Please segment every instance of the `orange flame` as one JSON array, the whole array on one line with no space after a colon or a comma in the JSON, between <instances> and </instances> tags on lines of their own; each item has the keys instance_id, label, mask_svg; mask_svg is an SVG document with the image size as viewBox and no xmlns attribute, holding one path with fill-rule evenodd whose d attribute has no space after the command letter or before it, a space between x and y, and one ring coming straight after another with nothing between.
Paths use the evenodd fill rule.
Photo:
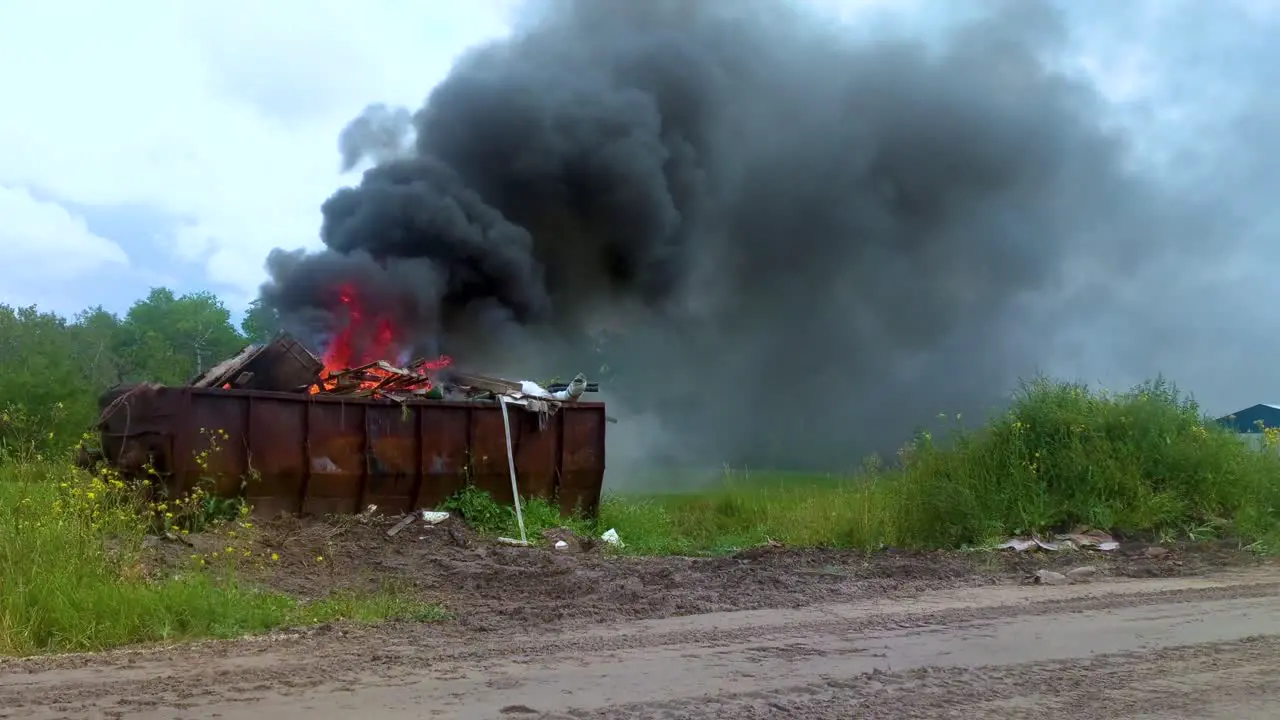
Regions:
<instances>
[{"instance_id":1,"label":"orange flame","mask_svg":"<svg viewBox=\"0 0 1280 720\"><path fill-rule=\"evenodd\" d=\"M353 390L372 390L393 384L396 391L429 391L434 385L428 375L452 365L451 359L445 356L429 361L419 361L404 369L408 375L389 365L379 362L398 357L401 351L397 329L389 318L382 316L368 317L361 304L355 286L348 284L339 287L338 301L346 316L344 325L333 337L321 357L324 367L319 382L310 388L311 393L336 390L341 386Z\"/></svg>"}]
</instances>

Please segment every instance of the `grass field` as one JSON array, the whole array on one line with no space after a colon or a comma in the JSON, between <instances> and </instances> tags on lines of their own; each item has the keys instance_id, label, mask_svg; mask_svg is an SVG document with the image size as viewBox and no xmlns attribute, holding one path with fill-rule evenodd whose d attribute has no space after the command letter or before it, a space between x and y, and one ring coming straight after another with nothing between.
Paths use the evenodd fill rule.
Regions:
<instances>
[{"instance_id":1,"label":"grass field","mask_svg":"<svg viewBox=\"0 0 1280 720\"><path fill-rule=\"evenodd\" d=\"M695 494L617 495L606 497L598 521L580 529L585 533L615 527L631 553L717 553L777 541L791 546L945 548L983 545L1012 535L1085 525L1126 535L1144 535L1171 541L1233 537L1261 551L1280 550L1280 434L1266 433L1267 453L1252 449L1232 433L1205 420L1197 405L1161 380L1118 394L1093 391L1082 385L1039 381L1022 386L1007 412L976 429L957 428L944 442L921 434L889 461L868 461L861 472L847 477L798 478L794 474L728 473L719 487ZM554 511L536 502L529 510L531 528L558 521ZM494 532L513 533L510 513L489 512L500 521Z\"/></svg>"},{"instance_id":2,"label":"grass field","mask_svg":"<svg viewBox=\"0 0 1280 720\"><path fill-rule=\"evenodd\" d=\"M564 519L547 503L527 502L524 517L532 538L545 528L566 525L591 536L614 527L625 543L624 552L647 554L705 554L726 552L774 541L791 546L947 548L980 545L1009 535L1081 525L1166 539L1235 538L1261 551L1280 550L1280 453L1252 450L1232 434L1205 421L1197 407L1164 382L1154 382L1120 395L1095 392L1079 385L1039 381L1022 387L1007 413L972 431L958 428L944 443L924 434L903 447L899 455L847 477L797 477L793 474L730 473L717 488L695 494L608 495L596 520ZM335 597L305 603L287 596L257 591L239 579L236 569L245 563L268 563L241 541L254 531L244 511L199 497L148 507L117 479L87 476L68 462L9 462L0 463L0 654L94 649L140 642L238 635L283 626L345 618L368 622L398 616L423 620L440 617L444 612L389 589L376 595ZM176 533L206 530L226 534L226 546L177 573L158 578L141 563L145 541L157 522ZM449 505L480 532L515 535L512 512L475 492L456 496ZM1269 433L1266 443L1274 451L1278 437Z\"/></svg>"},{"instance_id":3,"label":"grass field","mask_svg":"<svg viewBox=\"0 0 1280 720\"><path fill-rule=\"evenodd\" d=\"M38 652L88 650L145 642L235 636L281 627L340 619L374 621L395 617L426 619L442 616L442 611L390 590L370 596L344 596L303 603L282 594L258 592L237 580L235 561L248 561L236 541L253 530L249 520L233 519L220 523L217 530L227 535L227 544L216 561L193 557L190 569L167 577L151 577L142 563L144 543L153 527L146 509L120 481L86 476L69 463L0 464L0 655L24 655ZM165 509L160 514L176 521L191 520Z\"/></svg>"}]
</instances>

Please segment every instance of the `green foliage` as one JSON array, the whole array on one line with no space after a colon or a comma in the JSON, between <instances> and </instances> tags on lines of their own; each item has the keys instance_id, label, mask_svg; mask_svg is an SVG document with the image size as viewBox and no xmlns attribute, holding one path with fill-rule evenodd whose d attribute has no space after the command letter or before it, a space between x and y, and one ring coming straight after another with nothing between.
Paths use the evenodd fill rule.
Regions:
<instances>
[{"instance_id":1,"label":"green foliage","mask_svg":"<svg viewBox=\"0 0 1280 720\"><path fill-rule=\"evenodd\" d=\"M723 487L694 495L678 494L642 497L616 494L605 498L594 530L617 529L627 552L639 554L673 554L688 555L729 553L774 542L793 547L824 547L874 549L882 547L890 536L888 496L876 482L853 477L837 484L821 477L802 479L791 476L783 483L741 483L731 476Z\"/></svg>"},{"instance_id":2,"label":"green foliage","mask_svg":"<svg viewBox=\"0 0 1280 720\"><path fill-rule=\"evenodd\" d=\"M720 488L698 494L607 496L595 521L561 517L557 507L537 499L524 501L524 520L530 541L539 542L543 530L563 526L589 537L615 527L630 553L720 554L772 542L795 546L936 548L971 546L1010 536L1086 526L1171 540L1232 536L1259 549L1280 550L1280 433L1267 431L1261 453L1205 418L1196 403L1161 378L1122 393L1101 392L1079 384L1037 379L1020 387L1006 412L975 430L957 425L943 443L922 432L887 466L874 462L846 478L729 474ZM441 611L390 591L371 598L341 596L308 603L240 586L232 575L208 572L227 558L199 557L200 570L165 578L147 577L141 566L143 535L158 517L168 532L196 532L221 523L242 521L247 507L199 492L182 499L160 498L141 510L123 487L52 461L94 423L99 392L116 383L146 381L182 383L252 341L266 340L279 328L274 315L259 304L250 309L237 331L226 308L209 292L182 295L156 288L122 317L94 307L69 320L37 309L0 306L0 653L95 648L148 640L242 633L285 624L327 619L436 618ZM443 504L482 533L515 537L518 533L514 511L469 486Z\"/></svg>"},{"instance_id":3,"label":"green foliage","mask_svg":"<svg viewBox=\"0 0 1280 720\"><path fill-rule=\"evenodd\" d=\"M117 348L124 375L129 380L146 380L168 384L183 384L213 365L238 351L247 343L233 325L230 314L221 301L211 293L201 292L178 296L168 289L154 288L146 299L134 303L122 321Z\"/></svg>"},{"instance_id":4,"label":"green foliage","mask_svg":"<svg viewBox=\"0 0 1280 720\"><path fill-rule=\"evenodd\" d=\"M41 652L94 650L133 643L207 637L231 637L278 627L343 619L366 623L389 618L432 620L446 616L440 607L419 602L400 589L389 586L369 595L345 594L304 602L283 594L260 591L238 581L232 564L205 562L177 574L150 569L144 541L150 526L145 504L127 484L108 477L92 477L63 462L0 465L0 655L25 655ZM249 532L248 522L233 526L241 533Z\"/></svg>"},{"instance_id":5,"label":"green foliage","mask_svg":"<svg viewBox=\"0 0 1280 720\"><path fill-rule=\"evenodd\" d=\"M1161 378L1120 394L1092 390L1084 385L1039 379L1022 385L1007 411L974 431L957 426L944 444L923 432L899 452L898 462L887 468L874 461L847 478L729 474L720 488L696 494L607 496L595 523L575 525L588 534L615 527L629 552L693 554L729 552L774 541L791 546L943 548L981 545L1010 536L1066 530L1083 525L1125 535L1145 535L1159 540L1231 537L1258 549L1280 550L1280 432L1268 431L1262 453L1201 415L1199 406ZM500 507L486 510L485 528L505 527ZM539 518L538 524L553 525L556 518Z\"/></svg>"},{"instance_id":6,"label":"green foliage","mask_svg":"<svg viewBox=\"0 0 1280 720\"><path fill-rule=\"evenodd\" d=\"M1023 385L1007 413L976 433L959 432L953 447L944 450L923 437L904 450L902 471L894 487L899 532L913 545L953 545L978 542L997 536L1086 525L1122 533L1186 534L1194 528L1212 527L1252 539L1271 533L1280 519L1280 460L1274 452L1255 452L1230 432L1203 417L1197 404L1161 378L1119 394L1092 391L1083 385L1039 380Z\"/></svg>"},{"instance_id":7,"label":"green foliage","mask_svg":"<svg viewBox=\"0 0 1280 720\"><path fill-rule=\"evenodd\" d=\"M479 533L515 538L519 537L519 524L513 507L497 503L488 492L468 485L441 504L440 509L457 515ZM527 536L532 543L540 541L544 530L556 528L568 528L582 534L591 535L596 525L575 517L564 518L556 506L540 498L522 499L522 515Z\"/></svg>"},{"instance_id":8,"label":"green foliage","mask_svg":"<svg viewBox=\"0 0 1280 720\"><path fill-rule=\"evenodd\" d=\"M123 318L96 306L69 319L31 307L17 308L0 304L0 462L45 457L74 445L97 418L99 394L115 384L147 381L181 384L249 343L234 326L229 312L217 297L207 292L180 295L158 287L133 305ZM270 312L256 305L244 319L244 328L260 335L272 318Z\"/></svg>"},{"instance_id":9,"label":"green foliage","mask_svg":"<svg viewBox=\"0 0 1280 720\"><path fill-rule=\"evenodd\" d=\"M281 325L279 318L274 310L263 305L260 299L255 299L250 305L241 324L242 335L250 342L261 343L268 341L280 331Z\"/></svg>"},{"instance_id":10,"label":"green foliage","mask_svg":"<svg viewBox=\"0 0 1280 720\"><path fill-rule=\"evenodd\" d=\"M502 506L493 499L490 494L471 485L468 485L443 502L439 509L456 514L480 533L497 533L505 530L514 519L514 514L512 508Z\"/></svg>"},{"instance_id":11,"label":"green foliage","mask_svg":"<svg viewBox=\"0 0 1280 720\"><path fill-rule=\"evenodd\" d=\"M16 308L0 305L0 451L9 456L19 455L26 456L47 451L56 446L59 438L78 435L91 415L82 398L93 387L83 371L85 349L78 346L75 332L61 317L37 311L34 307Z\"/></svg>"}]
</instances>

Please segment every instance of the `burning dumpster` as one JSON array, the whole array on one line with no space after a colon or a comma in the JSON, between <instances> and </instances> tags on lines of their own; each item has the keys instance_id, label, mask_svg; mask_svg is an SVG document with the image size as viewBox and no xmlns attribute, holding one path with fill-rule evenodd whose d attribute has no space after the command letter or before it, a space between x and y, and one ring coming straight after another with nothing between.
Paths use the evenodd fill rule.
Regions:
<instances>
[{"instance_id":1,"label":"burning dumpster","mask_svg":"<svg viewBox=\"0 0 1280 720\"><path fill-rule=\"evenodd\" d=\"M469 483L492 494L498 502L512 503L511 466L521 495L552 500L565 512L596 513L603 481L606 415L604 403L579 401L581 394L596 390L581 374L568 384L544 386L456 372L447 358L416 362L402 368L384 361L331 371L291 337L283 335L264 347L248 349L183 387L142 385L109 391L101 399L100 433L104 460L132 476L152 467L174 495L206 482L219 497L245 496L262 515L353 513L375 504L382 512L403 512L434 506Z\"/></svg>"}]
</instances>

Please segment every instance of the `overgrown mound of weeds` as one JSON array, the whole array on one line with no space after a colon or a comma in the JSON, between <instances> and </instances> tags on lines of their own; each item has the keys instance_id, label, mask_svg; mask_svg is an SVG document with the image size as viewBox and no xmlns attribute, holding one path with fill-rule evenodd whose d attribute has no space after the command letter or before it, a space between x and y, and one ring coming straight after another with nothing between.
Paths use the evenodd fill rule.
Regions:
<instances>
[{"instance_id":1,"label":"overgrown mound of weeds","mask_svg":"<svg viewBox=\"0 0 1280 720\"><path fill-rule=\"evenodd\" d=\"M278 593L262 591L237 579L244 563L267 564L275 557L261 558L252 551L253 528L246 505L230 511L226 503L210 501L204 492L153 503L114 474L90 475L66 460L23 463L0 461L0 656L100 649L152 641L234 636L288 626L347 619L362 622L389 618L436 619L444 615L442 609L421 603L392 587L371 595L337 595L306 602ZM147 550L147 537L159 529L175 538L193 531L217 535L216 550L206 554L192 554L187 568L159 568Z\"/></svg>"},{"instance_id":2,"label":"overgrown mound of weeds","mask_svg":"<svg viewBox=\"0 0 1280 720\"><path fill-rule=\"evenodd\" d=\"M1009 536L1088 527L1161 541L1233 538L1271 552L1280 548L1280 433L1269 431L1261 451L1203 416L1197 404L1161 378L1120 394L1096 390L1080 384L1041 379L1022 384L1007 410L975 430L958 427L941 443L925 432L901 449L897 463L868 462L852 475L798 477L791 473L727 473L722 486L666 495L607 495L595 521L560 520L555 507L533 500L526 506L526 526L536 529L570 521L585 535L616 527L629 552L644 554L721 554L776 541L792 547L900 548L931 549L985 546ZM468 489L446 504L481 532L515 535L514 514L477 490Z\"/></svg>"},{"instance_id":3,"label":"overgrown mound of weeds","mask_svg":"<svg viewBox=\"0 0 1280 720\"><path fill-rule=\"evenodd\" d=\"M1252 540L1274 537L1280 521L1280 458L1274 433L1260 452L1203 416L1197 404L1161 378L1120 394L1093 390L1081 384L1037 380L1023 385L1008 411L975 432L959 432L948 448L937 447L926 433L904 449L901 476L892 484L895 533L907 544L919 546L955 546L1010 535L1085 525L1121 533L1190 538L1231 535Z\"/></svg>"}]
</instances>

